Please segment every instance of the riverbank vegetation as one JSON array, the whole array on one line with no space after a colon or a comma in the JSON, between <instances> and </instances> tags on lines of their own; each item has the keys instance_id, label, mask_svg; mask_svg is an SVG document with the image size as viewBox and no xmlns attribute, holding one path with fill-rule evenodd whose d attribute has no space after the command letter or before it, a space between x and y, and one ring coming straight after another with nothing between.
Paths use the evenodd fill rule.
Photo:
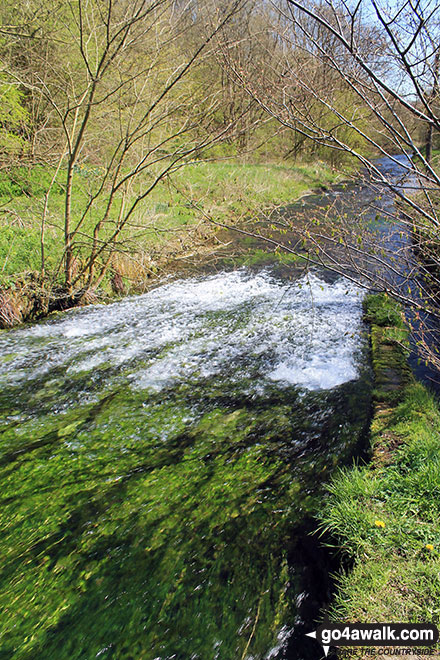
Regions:
<instances>
[{"instance_id":1,"label":"riverbank vegetation","mask_svg":"<svg viewBox=\"0 0 440 660\"><path fill-rule=\"evenodd\" d=\"M154 269L157 247L167 245L170 255L191 245L194 234L185 230L207 220L234 223L243 215L294 199L299 191L295 185L290 196L279 191L285 168L294 168L302 180L301 164L318 171L310 184L333 179L313 163L325 161L333 168L356 162L368 171L369 185L391 187L402 203L398 218L411 228L419 214L431 242L436 243L438 175L433 156L438 145L438 80L439 66L436 12L407 3L400 13L378 5L373 13L360 2L354 9L338 3L300 3L290 0L269 5L257 0L182 4L169 0L104 3L99 0L72 3L32 1L21 6L9 1L2 6L0 39L2 140L0 151L0 217L3 233L0 258L0 272L12 281L25 262L33 273L34 286L65 307L93 297L103 289L127 290L130 278L146 279ZM354 228L341 222L331 224L326 217L315 242L316 256L328 264L327 244L337 241L346 251L341 268L353 261L355 273L406 302L414 304L414 298L376 268L393 255L360 223ZM395 161L396 154L413 153L414 160L398 161L408 177L416 176L425 198L419 201L403 186L396 186L373 161L381 155ZM248 170L225 176L228 161L235 168L267 165L262 196L258 175L248 189ZM436 315L436 277L428 307Z\"/></svg>"},{"instance_id":2,"label":"riverbank vegetation","mask_svg":"<svg viewBox=\"0 0 440 660\"><path fill-rule=\"evenodd\" d=\"M216 226L207 221L193 203L220 224L232 225L241 219L254 217L277 206L286 205L315 188L330 185L340 179L341 175L327 163L320 161L295 165L275 162L247 163L243 159L233 158L219 161L193 161L151 192L148 202L127 229L113 257L112 266L121 276L128 290L132 284L141 284L163 261L183 252L183 248L199 245L201 239L211 238ZM50 169L34 168L30 171L20 168L5 175L0 172L0 203L2 210L0 244L1 281L4 286L18 273L29 271L39 273L41 266L40 242L41 238L40 220L44 199L44 181L51 178ZM56 191L52 195L46 211L45 252L45 271L53 276L63 256L63 227L61 221L64 202L62 172L55 181ZM84 167L80 171L81 180L72 193L73 213L87 202L87 182L94 177L94 171ZM104 209L98 206L83 227L84 234L89 235ZM79 250L76 257L77 261L85 258L85 252ZM137 273L139 281L132 282L131 273ZM136 192L127 201L135 199Z\"/></svg>"},{"instance_id":3,"label":"riverbank vegetation","mask_svg":"<svg viewBox=\"0 0 440 660\"><path fill-rule=\"evenodd\" d=\"M331 611L336 621L382 622L423 622L438 623L440 618L440 587L438 576L440 545L440 410L437 401L422 384L415 381L406 363L407 348L403 333L407 332L398 307L389 299L372 296L367 300L366 311L371 323L373 362L376 377L375 408L371 429L371 460L368 464L341 471L333 481L322 517L322 525L332 535L345 558L352 566L351 570L340 576L336 598Z\"/></svg>"}]
</instances>

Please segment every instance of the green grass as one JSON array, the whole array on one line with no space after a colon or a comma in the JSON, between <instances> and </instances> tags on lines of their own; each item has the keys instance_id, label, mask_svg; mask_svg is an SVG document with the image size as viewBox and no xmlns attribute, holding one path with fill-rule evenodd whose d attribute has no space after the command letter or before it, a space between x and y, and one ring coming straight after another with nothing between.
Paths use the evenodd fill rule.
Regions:
<instances>
[{"instance_id":1,"label":"green grass","mask_svg":"<svg viewBox=\"0 0 440 660\"><path fill-rule=\"evenodd\" d=\"M330 495L322 514L322 523L354 567L340 578L332 613L333 619L364 622L438 622L440 618L440 414L437 402L424 386L403 374L398 403L389 408L386 398L377 402L376 411L371 428L371 436L373 457L371 464L340 471L330 486ZM376 312L382 325L388 302L383 298L368 302L368 314L373 323ZM388 312L388 318L395 321L394 329L402 323L394 315L396 308L391 302ZM394 342L393 350L404 355L405 348ZM379 348L373 344L373 363Z\"/></svg>"},{"instance_id":2,"label":"green grass","mask_svg":"<svg viewBox=\"0 0 440 660\"><path fill-rule=\"evenodd\" d=\"M138 208L121 237L121 246L131 254L142 253L154 256L158 253L177 252L188 239L188 231L197 227L203 218L202 212L193 206L193 202L216 222L230 224L243 217L252 217L277 205L286 205L319 185L328 185L338 180L338 174L323 162L291 166L280 164L248 164L237 161L194 162L174 174L171 182L162 181ZM51 170L40 168L27 171L23 168L18 168L8 176L3 172L0 177L0 277L6 278L20 272L40 269L40 230L44 201L44 194L52 175ZM50 272L57 268L63 253L63 226L64 198L62 187L65 174L61 171L50 199L45 233L46 269ZM99 183L100 172L97 168L78 167L75 172L72 210L74 227L79 220L89 197ZM103 196L88 215L76 240L76 253L79 260L85 259L90 247L90 238L94 226L103 216L107 199ZM109 223L102 228L102 239L111 234L120 205L119 200L113 210ZM132 191L128 204L150 184L146 177L137 181ZM211 232L213 225L204 220L204 232Z\"/></svg>"}]
</instances>

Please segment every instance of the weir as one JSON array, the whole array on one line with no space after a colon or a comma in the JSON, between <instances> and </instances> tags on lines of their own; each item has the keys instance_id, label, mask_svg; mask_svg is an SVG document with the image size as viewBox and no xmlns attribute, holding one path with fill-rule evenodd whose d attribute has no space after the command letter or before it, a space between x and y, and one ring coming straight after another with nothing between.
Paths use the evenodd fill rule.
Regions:
<instances>
[{"instance_id":1,"label":"weir","mask_svg":"<svg viewBox=\"0 0 440 660\"><path fill-rule=\"evenodd\" d=\"M144 295L110 305L82 308L40 324L2 333L0 338L2 433L2 535L7 569L2 582L3 601L9 603L11 622L3 632L7 650L28 648L30 653L58 653L59 659L75 657L218 658L315 658L320 648L307 638L292 646L292 640L328 598L325 556L310 535L325 485L336 467L349 463L358 450L368 423L370 391L366 333L362 323L361 289L341 278L311 272L290 282L266 267L251 271L244 268L167 283Z\"/></svg>"}]
</instances>

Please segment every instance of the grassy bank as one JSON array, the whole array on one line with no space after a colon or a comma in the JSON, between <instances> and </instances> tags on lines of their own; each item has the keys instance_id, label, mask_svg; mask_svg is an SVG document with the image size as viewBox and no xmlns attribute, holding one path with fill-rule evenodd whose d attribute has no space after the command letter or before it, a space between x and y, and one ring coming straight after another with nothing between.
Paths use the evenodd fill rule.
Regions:
<instances>
[{"instance_id":1,"label":"grassy bank","mask_svg":"<svg viewBox=\"0 0 440 660\"><path fill-rule=\"evenodd\" d=\"M373 296L367 299L366 310L372 325L372 349L377 388L375 410L371 430L372 459L369 464L340 472L331 485L331 494L322 514L323 524L336 540L343 553L353 564L352 570L341 576L332 614L334 620L366 622L425 622L438 623L440 616L440 589L439 568L440 546L440 412L436 401L420 383L416 383L406 367L403 324L396 306L386 298Z\"/></svg>"},{"instance_id":2,"label":"grassy bank","mask_svg":"<svg viewBox=\"0 0 440 660\"><path fill-rule=\"evenodd\" d=\"M290 203L308 191L322 185L326 186L338 180L339 174L327 164L319 162L292 166L274 163L262 164L248 164L238 161L194 162L174 174L171 180L165 180L154 189L130 221L119 244L116 258L118 270L127 283L154 271L156 266L171 257L178 255L212 237L216 227L207 221L203 213L219 222L231 224L241 218L255 215L276 206ZM18 167L14 172L0 173L0 278L6 285L18 272L37 271L41 268L40 243L45 191L50 182L51 174L47 169L39 168L29 171ZM63 173L60 173L49 200L45 231L46 270L50 273L55 272L62 258L64 246L64 232L63 217L64 210ZM76 172L72 205L73 213L73 227L78 222L99 176L99 172L83 167ZM77 259L85 258L94 226L103 217L106 201L104 197L86 217L81 230L81 244L77 244ZM124 203L128 206L150 181L146 178L138 183ZM100 230L102 238L106 238L106 227ZM193 207L191 202L196 202L201 211ZM114 231L110 221L107 232ZM118 214L119 206L115 205L114 214Z\"/></svg>"}]
</instances>

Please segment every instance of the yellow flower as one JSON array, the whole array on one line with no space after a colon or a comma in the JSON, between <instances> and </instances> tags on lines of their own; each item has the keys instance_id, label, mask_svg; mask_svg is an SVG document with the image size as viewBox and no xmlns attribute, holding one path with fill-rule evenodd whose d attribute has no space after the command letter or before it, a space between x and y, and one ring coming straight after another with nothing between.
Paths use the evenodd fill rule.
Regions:
<instances>
[{"instance_id":1,"label":"yellow flower","mask_svg":"<svg viewBox=\"0 0 440 660\"><path fill-rule=\"evenodd\" d=\"M428 543L428 544L425 545L425 548L430 551L433 551L434 550L434 546L433 545Z\"/></svg>"},{"instance_id":2,"label":"yellow flower","mask_svg":"<svg viewBox=\"0 0 440 660\"><path fill-rule=\"evenodd\" d=\"M377 520L376 519L375 524L378 528L384 528L385 526L385 522L381 520Z\"/></svg>"}]
</instances>

